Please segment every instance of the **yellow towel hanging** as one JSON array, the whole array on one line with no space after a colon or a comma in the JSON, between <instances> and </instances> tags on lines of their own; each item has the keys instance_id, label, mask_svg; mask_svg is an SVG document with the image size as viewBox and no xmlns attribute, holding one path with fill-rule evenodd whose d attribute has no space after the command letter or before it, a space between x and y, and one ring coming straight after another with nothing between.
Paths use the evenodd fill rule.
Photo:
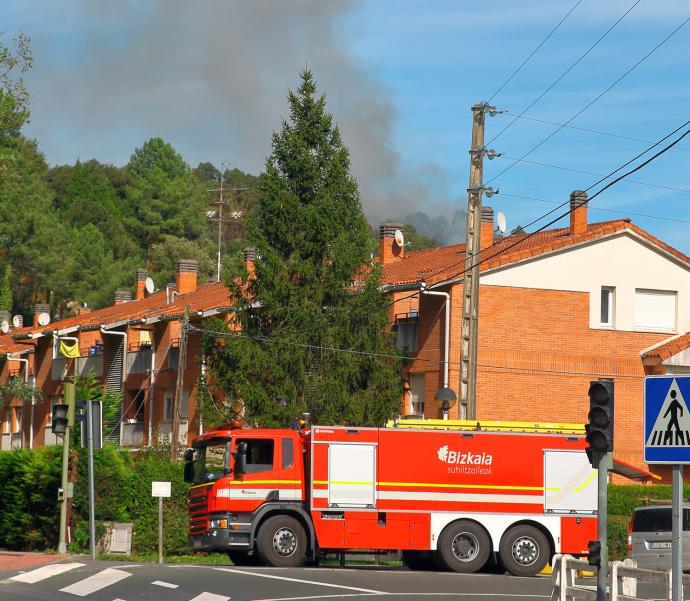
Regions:
<instances>
[{"instance_id":1,"label":"yellow towel hanging","mask_svg":"<svg viewBox=\"0 0 690 601\"><path fill-rule=\"evenodd\" d=\"M60 340L60 353L65 357L74 359L81 357L78 342L74 342L71 346L67 345L64 340Z\"/></svg>"}]
</instances>

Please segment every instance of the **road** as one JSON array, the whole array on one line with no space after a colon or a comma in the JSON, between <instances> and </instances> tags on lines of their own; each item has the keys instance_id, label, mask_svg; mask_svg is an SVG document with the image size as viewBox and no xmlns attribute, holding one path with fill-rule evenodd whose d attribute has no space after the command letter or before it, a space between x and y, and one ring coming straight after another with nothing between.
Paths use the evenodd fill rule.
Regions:
<instances>
[{"instance_id":1,"label":"road","mask_svg":"<svg viewBox=\"0 0 690 601\"><path fill-rule=\"evenodd\" d=\"M444 600L466 600L497 601L503 599L519 601L545 601L551 592L550 577L518 578L506 575L490 574L465 575L442 572L413 572L403 568L345 568L341 569L319 568L239 568L231 566L152 564L95 561L80 557L72 557L38 568L30 568L22 572L12 571L0 573L0 600L5 601L74 601L79 597L93 601L288 601L327 599L343 599L355 601L385 595L387 601Z\"/></svg>"}]
</instances>

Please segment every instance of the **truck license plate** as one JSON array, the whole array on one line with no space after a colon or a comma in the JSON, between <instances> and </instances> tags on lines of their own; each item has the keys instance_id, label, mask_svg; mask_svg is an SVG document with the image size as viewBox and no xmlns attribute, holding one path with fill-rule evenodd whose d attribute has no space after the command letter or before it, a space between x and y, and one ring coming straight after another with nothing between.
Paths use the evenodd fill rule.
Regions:
<instances>
[{"instance_id":1,"label":"truck license plate","mask_svg":"<svg viewBox=\"0 0 690 601\"><path fill-rule=\"evenodd\" d=\"M649 545L651 549L671 549L671 542L653 542Z\"/></svg>"}]
</instances>

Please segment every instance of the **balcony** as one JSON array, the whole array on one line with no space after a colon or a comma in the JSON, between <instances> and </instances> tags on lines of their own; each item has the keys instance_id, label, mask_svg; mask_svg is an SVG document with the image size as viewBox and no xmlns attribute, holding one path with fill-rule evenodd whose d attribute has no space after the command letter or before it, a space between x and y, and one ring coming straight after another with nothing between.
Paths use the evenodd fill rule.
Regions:
<instances>
[{"instance_id":1,"label":"balcony","mask_svg":"<svg viewBox=\"0 0 690 601\"><path fill-rule=\"evenodd\" d=\"M121 446L126 447L142 447L144 440L144 422L136 420L125 420L121 425Z\"/></svg>"},{"instance_id":2,"label":"balcony","mask_svg":"<svg viewBox=\"0 0 690 601\"><path fill-rule=\"evenodd\" d=\"M91 374L100 379L103 375L103 354L91 355L93 356L82 357L76 360L76 372L79 377L87 377Z\"/></svg>"},{"instance_id":3,"label":"balcony","mask_svg":"<svg viewBox=\"0 0 690 601\"><path fill-rule=\"evenodd\" d=\"M169 420L158 424L158 440L160 444L165 444L171 441L172 424ZM179 431L179 444L186 445L187 443L188 421L184 418L180 420Z\"/></svg>"}]
</instances>

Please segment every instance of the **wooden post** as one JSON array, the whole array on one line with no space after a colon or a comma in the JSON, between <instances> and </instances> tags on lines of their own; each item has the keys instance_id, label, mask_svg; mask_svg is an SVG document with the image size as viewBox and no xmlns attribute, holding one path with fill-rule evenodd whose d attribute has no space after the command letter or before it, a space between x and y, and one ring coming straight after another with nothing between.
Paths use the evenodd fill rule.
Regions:
<instances>
[{"instance_id":1,"label":"wooden post","mask_svg":"<svg viewBox=\"0 0 690 601\"><path fill-rule=\"evenodd\" d=\"M171 432L171 443L170 460L175 463L178 459L179 433L184 380L184 373L186 365L187 344L189 325L189 305L185 305L184 314L181 331L179 356L177 374Z\"/></svg>"}]
</instances>

